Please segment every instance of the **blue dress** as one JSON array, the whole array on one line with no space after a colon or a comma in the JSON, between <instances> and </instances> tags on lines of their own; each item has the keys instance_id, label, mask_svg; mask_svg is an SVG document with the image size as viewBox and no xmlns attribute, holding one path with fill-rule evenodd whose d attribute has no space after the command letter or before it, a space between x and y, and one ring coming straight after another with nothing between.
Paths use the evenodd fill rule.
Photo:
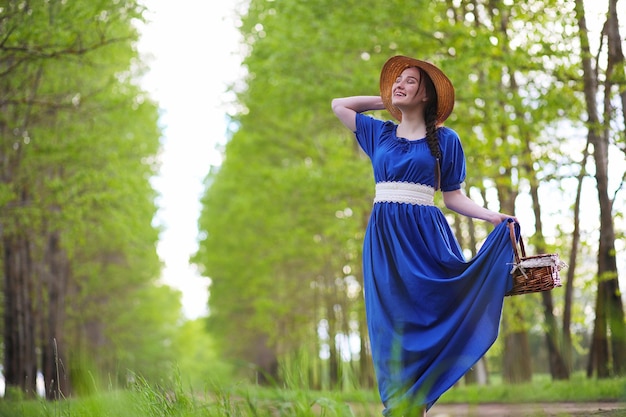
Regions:
<instances>
[{"instance_id":1,"label":"blue dress","mask_svg":"<svg viewBox=\"0 0 626 417\"><path fill-rule=\"evenodd\" d=\"M432 406L439 397L462 377L486 352L497 338L505 292L512 288L511 267L513 252L507 223L503 222L491 232L474 258L467 261L442 211L437 206L389 202L375 202L365 234L363 251L364 293L372 356L385 415L391 415L402 407ZM370 158L376 182L405 182L434 186L434 160L425 139L411 141L396 137L396 124L390 121L382 121L363 114L357 114L355 135L360 146ZM448 191L459 189L465 178L465 158L458 135L449 128L441 127L438 131L442 153L441 166L441 190Z\"/></svg>"}]
</instances>

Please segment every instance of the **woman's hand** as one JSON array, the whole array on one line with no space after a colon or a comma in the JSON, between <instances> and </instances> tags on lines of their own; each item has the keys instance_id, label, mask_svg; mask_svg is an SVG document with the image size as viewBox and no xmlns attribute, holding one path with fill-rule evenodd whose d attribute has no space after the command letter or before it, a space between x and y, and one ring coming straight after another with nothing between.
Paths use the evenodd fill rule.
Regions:
<instances>
[{"instance_id":1,"label":"woman's hand","mask_svg":"<svg viewBox=\"0 0 626 417\"><path fill-rule=\"evenodd\" d=\"M508 219L512 219L517 223L519 223L516 217L514 216L502 213L498 213L494 212L492 218L487 221L491 222L494 226L500 225L499 224L508 220Z\"/></svg>"}]
</instances>

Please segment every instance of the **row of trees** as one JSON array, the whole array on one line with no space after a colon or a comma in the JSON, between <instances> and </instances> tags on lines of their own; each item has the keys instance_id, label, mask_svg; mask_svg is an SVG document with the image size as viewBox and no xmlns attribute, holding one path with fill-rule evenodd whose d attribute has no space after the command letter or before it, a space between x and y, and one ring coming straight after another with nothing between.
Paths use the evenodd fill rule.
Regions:
<instances>
[{"instance_id":1,"label":"row of trees","mask_svg":"<svg viewBox=\"0 0 626 417\"><path fill-rule=\"evenodd\" d=\"M260 378L298 381L316 387L355 383L365 387L375 384L367 344L360 279L361 244L371 205L373 187L369 163L329 111L331 97L375 93L379 69L386 58L399 52L439 62L457 86L457 106L449 123L462 137L471 169L465 190L479 201L526 219L522 230L534 252L560 252L569 264L565 287L549 293L507 299L501 339L482 365L502 371L509 382L528 380L532 370L529 334L545 337L546 366L555 378L567 378L584 357L589 376L606 377L625 373L626 335L616 256L623 233L621 186L623 173L608 165L610 155L624 155L625 70L616 0L609 1L604 27L597 41L589 36L582 1L536 0L514 4L486 1L345 1L251 0L241 23L248 75L243 86L235 85L239 112L232 117L237 129L226 146L224 163L208 174L200 223L201 240L194 262L212 280L209 324L224 356L252 366ZM128 382L130 370L152 380L160 379L176 361L182 370L213 377L220 372L201 321L181 323L179 295L171 289L157 284L161 266L156 252L155 195L149 180L158 170L159 136L158 107L137 85L143 67L134 45L139 35L133 23L142 19L144 7L134 0L113 0L34 3L6 0L0 6L0 224L3 366L7 386L34 395L37 372L43 375L48 398L58 398L92 386L91 377L103 374L108 381ZM470 257L489 231L484 224L449 214L458 236ZM598 201L597 220L589 222L590 205L581 202Z\"/></svg>"},{"instance_id":2,"label":"row of trees","mask_svg":"<svg viewBox=\"0 0 626 417\"><path fill-rule=\"evenodd\" d=\"M554 378L567 379L584 356L589 377L606 377L626 373L626 332L616 256L623 233L621 184L624 172L609 163L609 155L625 156L626 78L616 0L609 0L600 34L589 31L583 0L535 0L524 2L464 1L331 1L251 0L239 27L247 54L244 60L247 76L245 83L234 85L239 111L232 115L236 128L226 146L224 162L207 176L200 226L200 246L192 261L212 280L209 323L227 357L255 364L262 378L296 378L309 386L341 386L348 379L364 387L373 385L360 282L361 241L371 206L373 183L370 166L350 134L344 132L328 108L332 97L377 93L379 69L388 57L399 53L438 62L456 85L457 104L448 124L460 133L470 167L465 192L494 209L515 214L523 220L522 231L530 251L541 253L559 252L569 265L564 287L547 293L507 298L499 343L488 354L488 368L501 371L508 382L529 381L533 367L528 334L540 333L545 340L546 367ZM489 231L485 224L448 214L469 257Z\"/></svg>"},{"instance_id":3,"label":"row of trees","mask_svg":"<svg viewBox=\"0 0 626 417\"><path fill-rule=\"evenodd\" d=\"M180 295L167 286L158 285L161 263L155 251L160 229L152 222L157 208L150 179L157 171L160 133L158 107L138 85L143 67L135 45L139 35L134 23L142 19L144 7L136 1L104 0L100 1L34 2L8 0L0 2L0 227L2 314L3 373L9 395L16 390L35 396L37 374L43 375L47 398L57 398L92 388L101 375L107 383L127 383L131 370L152 381L171 373L174 361L184 351L195 360L207 358L207 354L195 355L208 344L200 322L181 325ZM181 359L183 367L201 369L201 365Z\"/></svg>"}]
</instances>

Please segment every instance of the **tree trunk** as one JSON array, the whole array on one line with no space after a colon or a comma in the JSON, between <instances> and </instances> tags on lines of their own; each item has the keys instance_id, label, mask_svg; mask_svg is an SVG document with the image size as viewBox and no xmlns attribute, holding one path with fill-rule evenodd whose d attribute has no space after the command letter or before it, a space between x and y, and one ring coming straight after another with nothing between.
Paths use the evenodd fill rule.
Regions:
<instances>
[{"instance_id":1,"label":"tree trunk","mask_svg":"<svg viewBox=\"0 0 626 417\"><path fill-rule=\"evenodd\" d=\"M552 292L549 291L541 293L544 316L546 330L545 334L548 353L549 366L552 379L559 380L569 379L569 371L562 354L560 343L563 339L561 338L554 311ZM537 253L546 253L545 242L542 230L543 228L541 217L541 207L539 201L538 187L536 177L531 165L526 167L528 172L531 185L531 195L533 203L533 208L535 220L535 226L536 234L535 245ZM530 157L530 149L526 148L527 157ZM530 142L526 141L527 145Z\"/></svg>"},{"instance_id":2,"label":"tree trunk","mask_svg":"<svg viewBox=\"0 0 626 417\"><path fill-rule=\"evenodd\" d=\"M376 385L376 378L371 354L369 333L367 323L365 305L362 300L361 307L358 311L359 323L360 345L359 367L360 371L360 386L363 388L374 388ZM364 211L364 214L361 218L361 229L366 230L367 224L369 221L369 211ZM364 288L362 262L359 262L358 272L356 276L360 277L359 282L362 289ZM360 253L359 259L362 259L362 253Z\"/></svg>"},{"instance_id":3,"label":"tree trunk","mask_svg":"<svg viewBox=\"0 0 626 417\"><path fill-rule=\"evenodd\" d=\"M482 357L465 375L463 379L466 385L471 385L475 384L480 385L488 385L488 378L487 365L486 361L484 357Z\"/></svg>"},{"instance_id":4,"label":"tree trunk","mask_svg":"<svg viewBox=\"0 0 626 417\"><path fill-rule=\"evenodd\" d=\"M340 363L341 359L339 350L337 344L337 326L333 304L329 299L329 303L327 306L328 333L329 355L329 381L331 389L335 389L340 387L341 377L341 365Z\"/></svg>"},{"instance_id":5,"label":"tree trunk","mask_svg":"<svg viewBox=\"0 0 626 417\"><path fill-rule=\"evenodd\" d=\"M372 359L369 347L369 339L367 331L367 326L363 326L366 322L363 316L363 318L359 320L360 336L359 374L359 386L365 389L372 388L376 385Z\"/></svg>"},{"instance_id":6,"label":"tree trunk","mask_svg":"<svg viewBox=\"0 0 626 417\"><path fill-rule=\"evenodd\" d=\"M553 304L552 293L548 291L542 293L542 301L544 309L544 313L546 329L546 342L549 358L549 365L552 379L559 380L564 380L569 379L569 371L561 351L560 341L563 340L560 336L556 319L553 312Z\"/></svg>"},{"instance_id":7,"label":"tree trunk","mask_svg":"<svg viewBox=\"0 0 626 417\"><path fill-rule=\"evenodd\" d=\"M626 374L626 323L624 319L624 312L617 270L615 251L615 237L614 233L608 233L608 243L606 255L607 271L614 277L607 283L608 289L607 293L609 326L611 338L611 344L612 362L614 374L621 376ZM619 89L622 106L622 119L620 125L623 126L626 121L626 79L626 72L624 55L622 49L622 40L617 11L617 0L610 0L608 17L606 29L607 35L608 57L607 74L605 80L605 121L609 120L613 113L612 97L611 92L615 86ZM614 226L612 212L613 201L609 199L610 203L607 221L612 231ZM607 143L611 140L607 137Z\"/></svg>"},{"instance_id":8,"label":"tree trunk","mask_svg":"<svg viewBox=\"0 0 626 417\"><path fill-rule=\"evenodd\" d=\"M46 296L41 302L41 308L45 313L42 318L41 328L42 334L42 371L45 388L46 398L50 400L58 400L69 396L70 385L68 365L66 358L63 333L65 318L65 299L69 269L67 257L60 247L59 233L55 232L49 237L44 257L44 265L41 275Z\"/></svg>"},{"instance_id":9,"label":"tree trunk","mask_svg":"<svg viewBox=\"0 0 626 417\"><path fill-rule=\"evenodd\" d=\"M503 368L503 378L505 382L513 384L527 382L532 379L532 368L528 337L526 330L513 331L508 333L504 341ZM515 316L517 320L523 321L524 319L517 309Z\"/></svg>"},{"instance_id":10,"label":"tree trunk","mask_svg":"<svg viewBox=\"0 0 626 417\"><path fill-rule=\"evenodd\" d=\"M599 378L606 378L610 376L609 365L609 359L606 311L604 306L606 297L605 293L606 287L601 281L598 286L595 309L596 314L591 343L590 352L587 370L587 376L590 378L595 375Z\"/></svg>"},{"instance_id":11,"label":"tree trunk","mask_svg":"<svg viewBox=\"0 0 626 417\"><path fill-rule=\"evenodd\" d=\"M14 388L19 389L25 393L28 398L34 398L36 394L37 362L34 313L33 308L32 267L30 246L27 236L21 235L7 236L3 238L4 252L4 294L5 298L4 317L4 376L7 389L5 394L10 397Z\"/></svg>"},{"instance_id":12,"label":"tree trunk","mask_svg":"<svg viewBox=\"0 0 626 417\"><path fill-rule=\"evenodd\" d=\"M254 352L255 352L254 362L257 368L256 371L256 379L259 384L264 385L274 385L278 379L278 370L279 368L275 350L268 345L268 337L264 335L259 335L256 340Z\"/></svg>"},{"instance_id":13,"label":"tree trunk","mask_svg":"<svg viewBox=\"0 0 626 417\"><path fill-rule=\"evenodd\" d=\"M574 283L578 251L580 244L580 212L583 183L586 173L586 165L589 154L589 143L587 141L580 164L580 171L577 177L577 186L576 197L574 207L574 217L573 222L574 228L572 235L571 247L565 285L563 321L562 337L563 337L562 350L565 363L570 373L573 369L573 349L571 333L571 325Z\"/></svg>"},{"instance_id":14,"label":"tree trunk","mask_svg":"<svg viewBox=\"0 0 626 417\"><path fill-rule=\"evenodd\" d=\"M620 295L615 252L615 235L612 214L612 204L608 190L608 167L609 127L611 114L610 106L611 78L613 63L610 52L606 77L604 105L604 123L600 122L599 112L597 108L598 80L592 64L583 1L577 0L576 7L583 58L583 75L585 99L587 107L589 128L589 141L593 146L593 153L600 211L600 234L598 252L598 285L596 305L596 316L591 344L591 353L589 358L588 375L596 373L598 377L607 377L611 375L611 368L616 374L621 374L625 365L611 361L609 343L612 344L613 357L622 356L626 343L624 337L626 333L625 328L623 308ZM611 28L611 20L617 21L616 14L612 20L610 12L606 27ZM609 338L609 326L612 332Z\"/></svg>"},{"instance_id":15,"label":"tree trunk","mask_svg":"<svg viewBox=\"0 0 626 417\"><path fill-rule=\"evenodd\" d=\"M622 116L622 127L626 121L626 61L622 47L622 36L620 33L620 25L617 12L617 0L609 0L609 10L608 41L607 40L610 59L614 64L614 72L611 81L617 86L621 104ZM626 148L622 148L625 153Z\"/></svg>"}]
</instances>

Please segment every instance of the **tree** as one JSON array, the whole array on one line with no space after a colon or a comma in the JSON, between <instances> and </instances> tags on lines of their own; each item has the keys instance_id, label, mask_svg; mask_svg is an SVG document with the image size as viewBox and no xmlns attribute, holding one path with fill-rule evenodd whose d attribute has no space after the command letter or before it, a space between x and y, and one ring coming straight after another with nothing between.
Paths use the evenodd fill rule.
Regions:
<instances>
[{"instance_id":1,"label":"tree","mask_svg":"<svg viewBox=\"0 0 626 417\"><path fill-rule=\"evenodd\" d=\"M615 232L613 220L613 203L609 195L609 183L608 154L611 134L610 127L613 116L612 106L613 96L612 90L615 82L613 71L618 68L617 79L623 79L624 75L623 67L624 61L621 51L621 41L615 1L609 1L609 11L603 34L606 38L609 52L607 65L605 71L604 96L602 117L598 107L600 62L593 63L589 43L587 25L582 1L576 1L576 7L583 58L584 93L587 107L588 141L593 147L592 153L595 164L595 173L600 211L600 233L598 249L598 269L597 273L598 285L595 311L596 313L588 369L588 376L608 377L612 374L622 375L624 371L624 363L626 348L626 327L617 270L615 251Z\"/></svg>"},{"instance_id":2,"label":"tree","mask_svg":"<svg viewBox=\"0 0 626 417\"><path fill-rule=\"evenodd\" d=\"M136 87L132 66L137 56L132 43L138 36L132 20L141 18L142 7L134 2L77 2L34 5L10 0L4 5L0 28L0 109L0 157L3 161L0 180L0 232L4 288L4 364L9 395L14 387L34 396L37 370L43 373L47 398L56 399L71 394L80 376L94 370L80 369L85 357L113 351L116 356L103 354L99 359L110 358L105 373L119 375L120 341L129 334L135 334L134 345L123 346L125 354L146 352L148 334L164 335L153 330L164 323L167 312L178 320L180 305L152 287L161 267L155 249L159 231L151 224L156 210L149 178L155 173L159 134L157 107ZM127 313L138 318L142 308L161 303L159 321L145 320L115 328ZM152 365L137 360L124 363L148 371ZM145 360L164 355L162 351L144 355ZM145 303L136 306L135 295Z\"/></svg>"},{"instance_id":3,"label":"tree","mask_svg":"<svg viewBox=\"0 0 626 417\"><path fill-rule=\"evenodd\" d=\"M248 54L243 62L248 75L243 86L234 86L240 110L233 118L234 131L226 146L224 163L208 175L200 220L200 245L192 261L212 280L209 321L222 349L234 359L253 364L271 379L284 377L279 365L308 357L301 370L312 387L324 380L330 386L339 386L348 372L357 372L359 380L368 381L372 375L362 361L367 354L362 301L352 295L360 282L360 243L371 203L372 184L369 162L363 157L350 134L341 130L328 108L331 97L377 93L378 70L391 54L418 55L441 65L457 86L457 104L448 124L461 134L470 170L465 190L491 208L510 212L527 210L535 219L522 227L535 251L561 250L566 242L559 224L546 226L545 217L566 212L539 200L548 192L568 194L560 188L560 180L574 171L579 161L569 160L568 135L559 128L577 122L582 109L577 56L564 40L575 37L573 2L541 1L505 3L485 1L437 2L418 1L407 8L405 2L344 2L252 1L241 21L241 31ZM557 324L559 300L549 294L507 300L503 330L505 379L513 382L529 380L532 370L530 361L519 361L519 357L532 357L528 332L544 332L553 378L567 378L568 372L561 334ZM490 230L450 214L454 227L466 247L475 248ZM346 354L340 341L354 331L362 346L358 358ZM537 322L547 323L539 329L531 325Z\"/></svg>"},{"instance_id":4,"label":"tree","mask_svg":"<svg viewBox=\"0 0 626 417\"><path fill-rule=\"evenodd\" d=\"M527 237L531 235L535 249L541 253L545 251L546 245L543 237L542 206L539 197L540 177L550 178L551 172L556 170L554 156L561 152L557 147L567 138L555 137L556 127L567 119L567 112L577 108L576 84L564 76L572 73L571 53L555 39L565 40L574 25L570 14L564 13L567 5L557 1L534 1L508 5L490 2L462 2L446 14L455 17L458 26L471 26L471 31L464 36L461 30L450 42L454 50L465 51L454 58L467 64L457 66L462 72L456 76L460 79L469 78L460 90L454 123L462 138L470 138L465 145L472 176L467 182L467 189L479 199L486 194L485 189L495 188L497 192L496 210L513 213L519 210L516 203L519 194L526 189L530 195L534 217L534 226L526 221L522 226L522 233ZM527 332L532 321L525 317L534 299L527 296L508 299L503 322L505 379L513 382L528 380L532 376L531 360L520 361L518 357L530 357ZM559 344L553 341L560 339L553 311L552 293L545 293L543 297L543 308L553 377L562 378L567 376L563 367ZM561 15L560 25L551 25L556 15ZM493 152L494 143L499 147L500 152ZM550 57L550 65L546 65L546 57ZM473 69L468 77L467 68Z\"/></svg>"}]
</instances>

